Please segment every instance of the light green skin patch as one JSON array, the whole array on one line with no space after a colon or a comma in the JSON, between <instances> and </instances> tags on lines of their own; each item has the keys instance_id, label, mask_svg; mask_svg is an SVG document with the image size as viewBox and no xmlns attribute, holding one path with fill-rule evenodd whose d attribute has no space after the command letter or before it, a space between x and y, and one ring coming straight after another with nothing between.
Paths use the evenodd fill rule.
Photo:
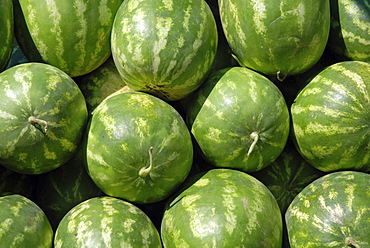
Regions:
<instances>
[{"instance_id":1,"label":"light green skin patch","mask_svg":"<svg viewBox=\"0 0 370 248\"><path fill-rule=\"evenodd\" d=\"M109 0L100 1L94 0L82 1L78 0L70 1L42 0L44 1L22 0L15 4L15 12L18 17L15 21L17 27L15 35L22 50L31 61L36 61L45 62L59 68L72 77L84 75L94 70L104 63L111 54L110 43L110 36L115 14L123 0Z\"/></svg>"},{"instance_id":2,"label":"light green skin patch","mask_svg":"<svg viewBox=\"0 0 370 248\"><path fill-rule=\"evenodd\" d=\"M171 198L163 216L161 228L161 235L164 247L277 247L281 247L282 237L282 223L281 214L276 200L268 189L260 182L246 173L230 169L214 169L208 171L189 187L183 190L177 195Z\"/></svg>"},{"instance_id":3,"label":"light green skin patch","mask_svg":"<svg viewBox=\"0 0 370 248\"><path fill-rule=\"evenodd\" d=\"M370 214L370 196L369 194L370 186L369 182L370 176L366 173L355 171L342 171L328 174L318 179L310 184L297 195L287 210L285 216L287 227L289 240L291 248L316 247L368 247L370 244L370 238L368 234Z\"/></svg>"},{"instance_id":4,"label":"light green skin patch","mask_svg":"<svg viewBox=\"0 0 370 248\"><path fill-rule=\"evenodd\" d=\"M101 190L108 195L122 198L132 202L143 203L155 202L163 199L173 192L185 179L190 171L193 159L193 149L190 134L183 120L177 111L167 103L158 98L145 93L133 92L127 92L109 98L97 107L92 117L87 139L87 165L88 173ZM140 171L150 167L151 161L153 166L147 176L140 176ZM152 162L150 152L152 146Z\"/></svg>"},{"instance_id":5,"label":"light green skin patch","mask_svg":"<svg viewBox=\"0 0 370 248\"><path fill-rule=\"evenodd\" d=\"M56 231L54 239L54 247L59 248L64 247L77 248L100 247L114 248L117 247L161 247L160 235L154 225L145 213L131 203L112 197L105 196L99 197L91 198L73 207L64 217L61 221Z\"/></svg>"},{"instance_id":6,"label":"light green skin patch","mask_svg":"<svg viewBox=\"0 0 370 248\"><path fill-rule=\"evenodd\" d=\"M54 234L51 226L45 214L34 202L23 196L15 194L13 195L8 195L0 197L0 245L6 247L29 247L52 248L53 233Z\"/></svg>"},{"instance_id":7,"label":"light green skin patch","mask_svg":"<svg viewBox=\"0 0 370 248\"><path fill-rule=\"evenodd\" d=\"M285 146L289 132L289 118L288 109L282 94L273 83L261 75L246 68L235 67L228 70L219 78L215 81L210 82L212 86L208 86L206 81L195 95L193 101L204 103L191 106L188 110L188 125L206 160L215 166L240 169L247 172L254 172L264 168L277 158ZM254 139L252 133L258 133L258 139L253 148ZM209 87L203 91L202 87Z\"/></svg>"},{"instance_id":8,"label":"light green skin patch","mask_svg":"<svg viewBox=\"0 0 370 248\"><path fill-rule=\"evenodd\" d=\"M6 67L9 60L11 56L13 46L14 30L13 4L12 1L6 0L8 1L2 1L0 11L0 35L1 39L0 46L0 72L4 70Z\"/></svg>"},{"instance_id":9,"label":"light green skin patch","mask_svg":"<svg viewBox=\"0 0 370 248\"><path fill-rule=\"evenodd\" d=\"M369 73L370 67L369 63L357 61L348 61L331 65L312 79L296 98L291 108L294 133L296 138L299 151L306 160L315 167L323 171L328 172L337 170L350 169L369 171L370 167L369 141L370 137L368 132L369 126L368 121L370 117L369 109L370 95L370 77Z\"/></svg>"},{"instance_id":10,"label":"light green skin patch","mask_svg":"<svg viewBox=\"0 0 370 248\"><path fill-rule=\"evenodd\" d=\"M113 59L124 81L131 89L151 93L165 100L178 100L183 98L199 87L211 69L217 49L218 37L216 23L211 10L204 0L189 0L173 2L174 1L128 0L123 3L118 11L113 25L111 42Z\"/></svg>"},{"instance_id":11,"label":"light green skin patch","mask_svg":"<svg viewBox=\"0 0 370 248\"><path fill-rule=\"evenodd\" d=\"M227 40L240 65L247 67L265 74L274 75L283 78L283 75L292 75L302 73L312 67L320 58L325 48L328 39L330 26L330 15L329 0L320 1L312 0L305 1L283 0L278 1L258 0L219 0L221 22Z\"/></svg>"},{"instance_id":12,"label":"light green skin patch","mask_svg":"<svg viewBox=\"0 0 370 248\"><path fill-rule=\"evenodd\" d=\"M76 150L87 122L87 112L85 100L80 90L74 81L65 73L54 66L38 63L27 63L12 67L0 74L0 114L0 136L3 141L0 145L0 163L12 170L26 174L40 174L54 169L68 161ZM47 131L45 123L30 123L29 118L32 116L47 122Z\"/></svg>"}]
</instances>

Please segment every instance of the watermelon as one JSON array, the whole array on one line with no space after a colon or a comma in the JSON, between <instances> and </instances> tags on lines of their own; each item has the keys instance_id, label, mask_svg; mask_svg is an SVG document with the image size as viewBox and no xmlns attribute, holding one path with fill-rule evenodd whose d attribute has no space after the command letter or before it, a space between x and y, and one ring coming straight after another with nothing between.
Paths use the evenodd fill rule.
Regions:
<instances>
[{"instance_id":1,"label":"watermelon","mask_svg":"<svg viewBox=\"0 0 370 248\"><path fill-rule=\"evenodd\" d=\"M13 5L12 0L2 0L0 3L0 38L1 36L0 45L0 72L6 67L11 55L14 36L14 26Z\"/></svg>"},{"instance_id":2,"label":"watermelon","mask_svg":"<svg viewBox=\"0 0 370 248\"><path fill-rule=\"evenodd\" d=\"M370 247L370 238L369 234L370 224L370 175L364 172L352 171L342 171L330 173L318 179L310 184L299 193L292 202L287 211L285 217L287 225L290 244L291 248L336 247L350 247L354 248L365 247Z\"/></svg>"},{"instance_id":3,"label":"watermelon","mask_svg":"<svg viewBox=\"0 0 370 248\"><path fill-rule=\"evenodd\" d=\"M87 136L86 147L87 155L86 159L88 173L96 184L105 194L139 204L153 203L164 199L177 189L187 176L191 168L193 159L193 148L189 130L181 116L171 105L157 97L141 92L126 92L109 98L101 103L95 110L92 116Z\"/></svg>"},{"instance_id":4,"label":"watermelon","mask_svg":"<svg viewBox=\"0 0 370 248\"><path fill-rule=\"evenodd\" d=\"M326 172L330 172L338 170L351 170L370 171L369 141L370 139L368 129L370 114L370 63L358 61L342 61L329 66L314 77L302 90L297 96L291 107L291 111L294 134L298 150L309 163L318 169Z\"/></svg>"},{"instance_id":5,"label":"watermelon","mask_svg":"<svg viewBox=\"0 0 370 248\"><path fill-rule=\"evenodd\" d=\"M204 157L212 166L239 169L249 173L263 169L276 159L285 147L289 135L290 119L287 105L281 92L270 80L258 73L243 67L224 68L216 73L195 92L192 99L193 104L189 106L186 119L192 134Z\"/></svg>"},{"instance_id":6,"label":"watermelon","mask_svg":"<svg viewBox=\"0 0 370 248\"><path fill-rule=\"evenodd\" d=\"M32 247L43 248L51 248L54 234L50 224L44 212L31 200L21 195L15 194L6 195L0 196L0 241L1 247L20 248Z\"/></svg>"},{"instance_id":7,"label":"watermelon","mask_svg":"<svg viewBox=\"0 0 370 248\"><path fill-rule=\"evenodd\" d=\"M319 60L326 46L330 29L330 9L329 0L308 0L304 1L288 0L271 1L265 0L219 0L220 15L225 35L232 50L240 65L247 67L267 75L274 75L282 81L287 75L293 75L302 73L310 68Z\"/></svg>"},{"instance_id":8,"label":"watermelon","mask_svg":"<svg viewBox=\"0 0 370 248\"><path fill-rule=\"evenodd\" d=\"M15 35L21 48L28 60L35 62L44 62L54 66L62 70L72 77L83 75L88 73L99 67L111 55L110 42L110 36L114 18L122 0L105 0L107 1L93 0L82 1L76 0L66 1L44 0L16 0L14 5L15 11Z\"/></svg>"},{"instance_id":9,"label":"watermelon","mask_svg":"<svg viewBox=\"0 0 370 248\"><path fill-rule=\"evenodd\" d=\"M370 4L368 0L330 0L331 6L331 27L328 45L331 50L340 58L344 60L353 60L370 62Z\"/></svg>"},{"instance_id":10,"label":"watermelon","mask_svg":"<svg viewBox=\"0 0 370 248\"><path fill-rule=\"evenodd\" d=\"M164 1L142 0L125 0L117 12L113 26L111 43L113 59L125 83L133 90L147 92L167 101L180 100L199 87L211 70L217 48L218 41L217 26L212 11L204 0L175 0Z\"/></svg>"},{"instance_id":11,"label":"watermelon","mask_svg":"<svg viewBox=\"0 0 370 248\"><path fill-rule=\"evenodd\" d=\"M85 100L78 86L66 73L51 65L39 63L25 63L10 68L4 71L0 75L0 141L0 164L18 173L31 174L40 174L53 170L68 161L76 150L79 144L87 122L87 110Z\"/></svg>"},{"instance_id":12,"label":"watermelon","mask_svg":"<svg viewBox=\"0 0 370 248\"><path fill-rule=\"evenodd\" d=\"M95 108L106 98L115 94L124 92L131 91L129 87L124 83L120 76L112 58L113 57L109 57L105 63L95 70L85 75L81 76L77 82L85 98L87 104L88 112L92 113Z\"/></svg>"},{"instance_id":13,"label":"watermelon","mask_svg":"<svg viewBox=\"0 0 370 248\"><path fill-rule=\"evenodd\" d=\"M88 174L85 167L83 153L83 146L79 146L78 150L70 160L55 170L39 175L37 187L37 191L35 201L46 214L54 230L56 229L60 221L68 211L78 204L90 198L102 195L101 191L94 183Z\"/></svg>"},{"instance_id":14,"label":"watermelon","mask_svg":"<svg viewBox=\"0 0 370 248\"><path fill-rule=\"evenodd\" d=\"M103 197L97 197L89 199L79 204L70 210L63 218L59 224L54 236L54 248L60 248L64 247L73 248L79 248L102 247L106 248L127 247L143 247L152 248L161 247L160 235L152 222L144 212L134 205L128 202L112 197L105 196Z\"/></svg>"},{"instance_id":15,"label":"watermelon","mask_svg":"<svg viewBox=\"0 0 370 248\"><path fill-rule=\"evenodd\" d=\"M270 191L259 181L253 177L243 172L231 169L212 169L196 177L198 179L188 187L182 190L170 200L163 216L161 228L161 235L164 247L179 247L183 248L198 247L253 247L280 248L282 244L282 217L276 200Z\"/></svg>"}]
</instances>

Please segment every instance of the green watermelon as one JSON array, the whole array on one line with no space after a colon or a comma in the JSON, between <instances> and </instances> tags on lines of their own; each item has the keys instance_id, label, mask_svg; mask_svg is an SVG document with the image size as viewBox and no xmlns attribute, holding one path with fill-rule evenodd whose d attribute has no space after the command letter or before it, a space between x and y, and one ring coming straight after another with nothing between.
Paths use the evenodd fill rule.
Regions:
<instances>
[{"instance_id":1,"label":"green watermelon","mask_svg":"<svg viewBox=\"0 0 370 248\"><path fill-rule=\"evenodd\" d=\"M0 72L6 67L11 55L14 36L14 26L13 5L12 0L2 0L0 3L0 38L1 36L0 43Z\"/></svg>"},{"instance_id":2,"label":"green watermelon","mask_svg":"<svg viewBox=\"0 0 370 248\"><path fill-rule=\"evenodd\" d=\"M0 246L10 248L51 248L54 234L50 224L45 214L34 202L23 196L16 194L11 194L9 195L0 196Z\"/></svg>"},{"instance_id":3,"label":"green watermelon","mask_svg":"<svg viewBox=\"0 0 370 248\"><path fill-rule=\"evenodd\" d=\"M133 90L147 92L168 101L180 100L199 87L211 69L217 49L218 37L215 19L210 8L204 0L174 0L164 1L142 0L125 0L117 12L113 26L111 44L114 61L125 83Z\"/></svg>"},{"instance_id":4,"label":"green watermelon","mask_svg":"<svg viewBox=\"0 0 370 248\"><path fill-rule=\"evenodd\" d=\"M113 23L116 12L121 4L123 0L88 0L84 1L74 0L65 1L47 0L16 0L14 5L15 11L15 35L21 48L28 60L36 62L44 62L52 65L62 70L72 77L83 75L88 73L99 67L111 55L110 42L110 36Z\"/></svg>"},{"instance_id":5,"label":"green watermelon","mask_svg":"<svg viewBox=\"0 0 370 248\"><path fill-rule=\"evenodd\" d=\"M54 230L56 229L60 221L68 211L78 204L90 198L102 195L101 191L94 183L88 174L85 167L83 153L83 146L79 146L77 152L69 161L58 168L52 171L39 175L35 202L43 209L49 220Z\"/></svg>"},{"instance_id":6,"label":"green watermelon","mask_svg":"<svg viewBox=\"0 0 370 248\"><path fill-rule=\"evenodd\" d=\"M85 100L78 86L66 73L51 65L38 63L25 63L10 68L4 71L0 75L0 141L0 164L18 173L31 174L40 174L54 169L68 161L76 150L79 144L87 122L87 110Z\"/></svg>"},{"instance_id":7,"label":"green watermelon","mask_svg":"<svg viewBox=\"0 0 370 248\"><path fill-rule=\"evenodd\" d=\"M81 76L77 82L85 98L87 104L88 112L92 113L95 108L106 98L115 94L124 92L131 91L129 87L124 83L113 61L112 57L109 57L105 63L95 70L85 75Z\"/></svg>"},{"instance_id":8,"label":"green watermelon","mask_svg":"<svg viewBox=\"0 0 370 248\"><path fill-rule=\"evenodd\" d=\"M195 140L207 161L214 166L238 169L248 172L258 171L266 167L278 157L284 148L288 138L290 126L290 119L287 105L282 94L272 82L262 75L247 68L238 67L224 69L216 73L195 92L192 100L193 104L189 105L187 116L187 122Z\"/></svg>"},{"instance_id":9,"label":"green watermelon","mask_svg":"<svg viewBox=\"0 0 370 248\"><path fill-rule=\"evenodd\" d=\"M161 235L164 247L179 247L183 248L202 247L251 247L280 248L282 244L282 217L276 200L266 186L253 177L243 172L231 169L212 169L200 175L197 180L188 187L184 189L169 202L164 214L161 227Z\"/></svg>"},{"instance_id":10,"label":"green watermelon","mask_svg":"<svg viewBox=\"0 0 370 248\"><path fill-rule=\"evenodd\" d=\"M298 95L291 107L291 111L294 134L298 150L309 163L318 169L327 172L339 170L353 170L370 171L370 166L369 145L370 135L368 131L369 127L370 111L370 63L358 61L344 61L329 66L314 77L302 90Z\"/></svg>"},{"instance_id":11,"label":"green watermelon","mask_svg":"<svg viewBox=\"0 0 370 248\"><path fill-rule=\"evenodd\" d=\"M281 81L288 75L300 74L312 67L320 58L326 46L330 29L330 11L329 0L307 0L303 1L287 0L270 1L266 0L219 0L220 13L223 28L229 44L240 64L267 75L276 75Z\"/></svg>"},{"instance_id":12,"label":"green watermelon","mask_svg":"<svg viewBox=\"0 0 370 248\"><path fill-rule=\"evenodd\" d=\"M191 168L193 157L193 149L190 134L184 121L178 112L166 102L154 96L140 92L126 92L109 98L101 103L94 111L88 132L86 145L87 155L86 159L88 172L98 187L107 195L124 199L128 201L142 204L156 202L162 200L171 194L185 180Z\"/></svg>"},{"instance_id":13,"label":"green watermelon","mask_svg":"<svg viewBox=\"0 0 370 248\"><path fill-rule=\"evenodd\" d=\"M328 45L335 54L340 58L346 60L353 60L370 62L370 4L368 0L330 0L331 6L331 30L329 38Z\"/></svg>"},{"instance_id":14,"label":"green watermelon","mask_svg":"<svg viewBox=\"0 0 370 248\"><path fill-rule=\"evenodd\" d=\"M97 197L89 199L77 205L68 212L61 221L55 233L54 244L54 248L83 248L102 247L106 248L127 247L135 247L160 248L161 244L160 235L152 222L144 212L134 205L128 202L112 197L105 196L103 197Z\"/></svg>"},{"instance_id":15,"label":"green watermelon","mask_svg":"<svg viewBox=\"0 0 370 248\"><path fill-rule=\"evenodd\" d=\"M285 217L287 225L290 244L291 248L305 248L328 247L339 248L346 247L351 248L370 247L370 237L369 233L370 227L370 175L366 173L354 171L342 171L328 174L318 179L310 184L297 195L287 210Z\"/></svg>"}]
</instances>

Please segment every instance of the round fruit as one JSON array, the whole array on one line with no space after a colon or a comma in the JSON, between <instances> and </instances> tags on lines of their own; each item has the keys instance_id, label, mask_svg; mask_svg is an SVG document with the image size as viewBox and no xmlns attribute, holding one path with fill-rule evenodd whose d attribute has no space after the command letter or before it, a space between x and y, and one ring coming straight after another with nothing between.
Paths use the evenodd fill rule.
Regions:
<instances>
[{"instance_id":1,"label":"round fruit","mask_svg":"<svg viewBox=\"0 0 370 248\"><path fill-rule=\"evenodd\" d=\"M0 140L0 163L6 167L17 172L27 174L40 174L55 169L69 160L79 145L87 120L87 112L85 100L78 86L67 74L54 66L38 63L25 63L10 68L0 73Z\"/></svg>"},{"instance_id":2,"label":"round fruit","mask_svg":"<svg viewBox=\"0 0 370 248\"><path fill-rule=\"evenodd\" d=\"M298 150L307 161L316 168L326 172L349 169L365 171L370 171L370 165L369 147L370 135L369 131L370 109L370 63L355 61L344 61L329 66L314 77L303 89L298 95L292 105L291 110L293 128Z\"/></svg>"},{"instance_id":3,"label":"round fruit","mask_svg":"<svg viewBox=\"0 0 370 248\"><path fill-rule=\"evenodd\" d=\"M142 203L150 203L162 200L174 191L185 179L190 171L193 158L193 150L190 134L185 123L177 111L166 102L149 94L138 92L126 92L109 98L101 103L94 111L88 133L87 142L87 169L93 180L102 191L108 195L125 199L131 202Z\"/></svg>"},{"instance_id":4,"label":"round fruit","mask_svg":"<svg viewBox=\"0 0 370 248\"><path fill-rule=\"evenodd\" d=\"M117 12L113 26L111 44L114 61L125 83L133 90L146 92L166 100L178 100L186 96L199 87L211 69L217 49L218 37L216 23L211 10L204 0L161 1L145 0L125 0Z\"/></svg>"},{"instance_id":5,"label":"round fruit","mask_svg":"<svg viewBox=\"0 0 370 248\"><path fill-rule=\"evenodd\" d=\"M11 0L4 0L0 2L0 38L1 36L0 45L0 72L6 67L11 55L14 35L14 28L13 5L13 1Z\"/></svg>"},{"instance_id":6,"label":"round fruit","mask_svg":"<svg viewBox=\"0 0 370 248\"><path fill-rule=\"evenodd\" d=\"M259 247L280 248L282 244L282 217L276 200L268 189L259 181L253 177L243 172L230 169L214 169L206 172L197 180L187 188L181 191L174 199L170 201L164 214L161 227L161 235L164 247Z\"/></svg>"},{"instance_id":7,"label":"round fruit","mask_svg":"<svg viewBox=\"0 0 370 248\"><path fill-rule=\"evenodd\" d=\"M239 169L249 173L260 170L267 166L278 157L284 148L289 134L290 122L288 108L282 94L274 84L262 75L247 68L235 67L221 70L202 85L194 95L193 101L194 105L189 106L187 117L192 133L206 160L214 166Z\"/></svg>"},{"instance_id":8,"label":"round fruit","mask_svg":"<svg viewBox=\"0 0 370 248\"><path fill-rule=\"evenodd\" d=\"M331 14L332 18L331 25L331 30L329 38L328 45L335 54L342 59L370 62L370 6L368 0L330 0L331 4Z\"/></svg>"},{"instance_id":9,"label":"round fruit","mask_svg":"<svg viewBox=\"0 0 370 248\"><path fill-rule=\"evenodd\" d=\"M116 12L121 4L123 0L108 0L104 1L96 0L77 1L79 0L60 1L38 0L21 0L15 1L15 34L18 42L23 52L30 61L43 62L50 64L62 70L72 77L74 77L86 74L96 69L111 55L110 42L110 36L113 23Z\"/></svg>"},{"instance_id":10,"label":"round fruit","mask_svg":"<svg viewBox=\"0 0 370 248\"><path fill-rule=\"evenodd\" d=\"M145 213L137 207L130 203L116 198L104 196L106 197L100 197L92 198L81 203L70 210L62 219L56 231L54 241L54 247L59 248L66 247L70 248L93 247L115 248L118 247L143 247L152 248L161 247L161 242L159 233L151 221Z\"/></svg>"},{"instance_id":11,"label":"round fruit","mask_svg":"<svg viewBox=\"0 0 370 248\"><path fill-rule=\"evenodd\" d=\"M342 171L328 174L318 179L310 184L297 195L289 207L285 215L288 231L289 240L291 248L336 247L351 247L355 248L364 247L370 247L370 238L369 234L370 222L370 175L366 173L353 171Z\"/></svg>"},{"instance_id":12,"label":"round fruit","mask_svg":"<svg viewBox=\"0 0 370 248\"><path fill-rule=\"evenodd\" d=\"M52 248L53 234L54 234L51 226L45 214L34 202L23 196L15 194L0 196L0 243L2 247L9 247L24 248L29 247Z\"/></svg>"},{"instance_id":13,"label":"round fruit","mask_svg":"<svg viewBox=\"0 0 370 248\"><path fill-rule=\"evenodd\" d=\"M329 0L308 0L304 1L288 0L271 1L263 0L219 0L221 19L225 34L231 48L240 64L265 74L275 75L282 80L287 75L299 74L311 68L320 58L325 48L328 39L330 27L330 11Z\"/></svg>"}]
</instances>

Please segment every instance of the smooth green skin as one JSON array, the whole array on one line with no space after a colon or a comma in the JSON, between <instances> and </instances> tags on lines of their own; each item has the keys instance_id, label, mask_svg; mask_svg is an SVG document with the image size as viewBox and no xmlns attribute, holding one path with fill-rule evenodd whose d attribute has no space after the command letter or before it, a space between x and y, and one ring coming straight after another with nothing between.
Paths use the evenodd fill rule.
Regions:
<instances>
[{"instance_id":1,"label":"smooth green skin","mask_svg":"<svg viewBox=\"0 0 370 248\"><path fill-rule=\"evenodd\" d=\"M291 107L293 130L298 150L309 163L318 169L326 172L330 172L340 170L353 170L370 171L369 146L369 122L370 116L369 107L370 83L370 63L355 61L345 61L331 65L314 77L302 90L298 95ZM344 67L347 72L341 72ZM355 72L357 76L350 75Z\"/></svg>"},{"instance_id":2,"label":"smooth green skin","mask_svg":"<svg viewBox=\"0 0 370 248\"><path fill-rule=\"evenodd\" d=\"M31 247L38 248L51 248L54 234L51 226L45 214L34 202L23 196L15 194L0 196L0 221L1 225L0 232L0 243L2 247L19 248L27 248Z\"/></svg>"},{"instance_id":3,"label":"smooth green skin","mask_svg":"<svg viewBox=\"0 0 370 248\"><path fill-rule=\"evenodd\" d=\"M94 70L104 63L111 54L110 40L110 36L115 14L123 0L110 0L106 1L94 0L89 0L80 2L76 1L19 0L16 0L14 6L16 18L15 21L15 35L22 50L26 56L31 61L47 63L59 68L72 77L84 75ZM83 15L83 19L78 15Z\"/></svg>"},{"instance_id":4,"label":"smooth green skin","mask_svg":"<svg viewBox=\"0 0 370 248\"><path fill-rule=\"evenodd\" d=\"M60 221L69 210L78 204L90 198L102 195L101 191L94 183L88 174L85 167L83 153L84 146L80 145L75 155L66 163L54 170L43 174L38 177L37 192L35 202L43 209L55 231Z\"/></svg>"},{"instance_id":5,"label":"smooth green skin","mask_svg":"<svg viewBox=\"0 0 370 248\"><path fill-rule=\"evenodd\" d=\"M210 80L210 86L207 81L199 89L193 101L198 103L189 107L187 120L190 125L190 129L206 160L214 166L239 169L249 173L260 170L267 166L278 157L284 148L289 134L289 115L287 106L281 93L273 83L261 75L247 68L236 67L229 69L225 69L215 75ZM248 155L249 150L253 142L251 135L254 131L259 133L259 138L252 152Z\"/></svg>"},{"instance_id":6,"label":"smooth green skin","mask_svg":"<svg viewBox=\"0 0 370 248\"><path fill-rule=\"evenodd\" d=\"M370 39L370 28L368 24L370 21L370 3L366 0L358 0L360 1L353 0L349 1L341 0L330 0L331 8L331 28L328 42L328 46L340 59L347 60L361 61L370 62L370 47L369 43ZM346 8L352 9L350 13Z\"/></svg>"},{"instance_id":7,"label":"smooth green skin","mask_svg":"<svg viewBox=\"0 0 370 248\"><path fill-rule=\"evenodd\" d=\"M111 42L112 54L118 70L126 84L133 90L147 92L167 101L175 101L184 98L200 86L208 75L211 69L217 51L218 35L215 19L210 8L204 0L159 1L147 0L128 0L123 2L117 13L113 26ZM170 24L166 23L168 19L172 20ZM184 23L188 23L188 27L183 27Z\"/></svg>"},{"instance_id":8,"label":"smooth green skin","mask_svg":"<svg viewBox=\"0 0 370 248\"><path fill-rule=\"evenodd\" d=\"M161 235L164 247L224 247L233 247L280 248L282 243L282 220L280 211L276 200L266 186L253 177L243 172L231 169L214 169L195 176L195 181L170 199L162 220Z\"/></svg>"},{"instance_id":9,"label":"smooth green skin","mask_svg":"<svg viewBox=\"0 0 370 248\"><path fill-rule=\"evenodd\" d=\"M161 248L161 242L159 233L151 221L145 213L133 204L116 198L104 196L92 198L81 203L70 210L62 219L56 231L54 239L54 247L59 248L63 247L70 248L88 248L92 247L97 248L135 247Z\"/></svg>"},{"instance_id":10,"label":"smooth green skin","mask_svg":"<svg viewBox=\"0 0 370 248\"><path fill-rule=\"evenodd\" d=\"M370 238L369 234L370 224L370 198L369 194L370 186L370 175L366 173L354 171L342 171L328 174L320 178L313 182L300 192L290 205L285 216L291 248L304 248L325 247L342 248L346 247L351 248L366 247L370 247ZM350 238L357 243L352 245L345 242L346 238ZM294 215L298 212L302 213Z\"/></svg>"},{"instance_id":11,"label":"smooth green skin","mask_svg":"<svg viewBox=\"0 0 370 248\"><path fill-rule=\"evenodd\" d=\"M220 11L221 19L225 34L231 48L240 64L267 75L274 75L283 80L285 76L289 75L300 74L312 67L320 58L325 48L328 39L330 26L330 15L329 0L308 0L304 1L288 0L271 1L265 0L256 1L246 0L219 0ZM258 21L264 27L265 31L260 31Z\"/></svg>"},{"instance_id":12,"label":"smooth green skin","mask_svg":"<svg viewBox=\"0 0 370 248\"><path fill-rule=\"evenodd\" d=\"M131 91L121 78L112 58L113 57L109 57L105 63L95 70L90 73L80 77L78 82L77 82L81 90L85 97L88 111L91 114L96 107L107 97L115 93L120 92Z\"/></svg>"},{"instance_id":13,"label":"smooth green skin","mask_svg":"<svg viewBox=\"0 0 370 248\"><path fill-rule=\"evenodd\" d=\"M0 44L0 72L3 71L7 64L10 58L12 50L13 39L14 35L14 24L13 9L13 5L12 0L2 0L0 3L0 35L1 39Z\"/></svg>"},{"instance_id":14,"label":"smooth green skin","mask_svg":"<svg viewBox=\"0 0 370 248\"><path fill-rule=\"evenodd\" d=\"M26 63L12 67L0 74L0 110L12 115L16 118L0 117L0 139L4 141L0 143L0 163L6 167L17 172L27 174L41 174L53 170L68 161L76 150L81 140L87 121L87 110L85 100L80 90L72 78L58 68L50 65L38 63ZM39 125L29 123L28 119L32 115L49 123L49 130L45 133L43 124ZM10 152L8 147L14 143L14 151ZM10 98L10 92L14 93L15 99ZM32 79L28 76L32 74ZM24 154L28 155L24 159Z\"/></svg>"},{"instance_id":15,"label":"smooth green skin","mask_svg":"<svg viewBox=\"0 0 370 248\"><path fill-rule=\"evenodd\" d=\"M131 202L140 203L152 203L162 200L171 194L185 180L191 169L193 157L193 149L190 134L183 119L173 107L159 98L140 92L127 92L111 97L98 106L93 113L87 139L87 165L88 173L101 190L108 195L125 199ZM142 177L138 174L142 168L148 168L150 164L149 150L152 146L153 167L147 176Z\"/></svg>"}]
</instances>

